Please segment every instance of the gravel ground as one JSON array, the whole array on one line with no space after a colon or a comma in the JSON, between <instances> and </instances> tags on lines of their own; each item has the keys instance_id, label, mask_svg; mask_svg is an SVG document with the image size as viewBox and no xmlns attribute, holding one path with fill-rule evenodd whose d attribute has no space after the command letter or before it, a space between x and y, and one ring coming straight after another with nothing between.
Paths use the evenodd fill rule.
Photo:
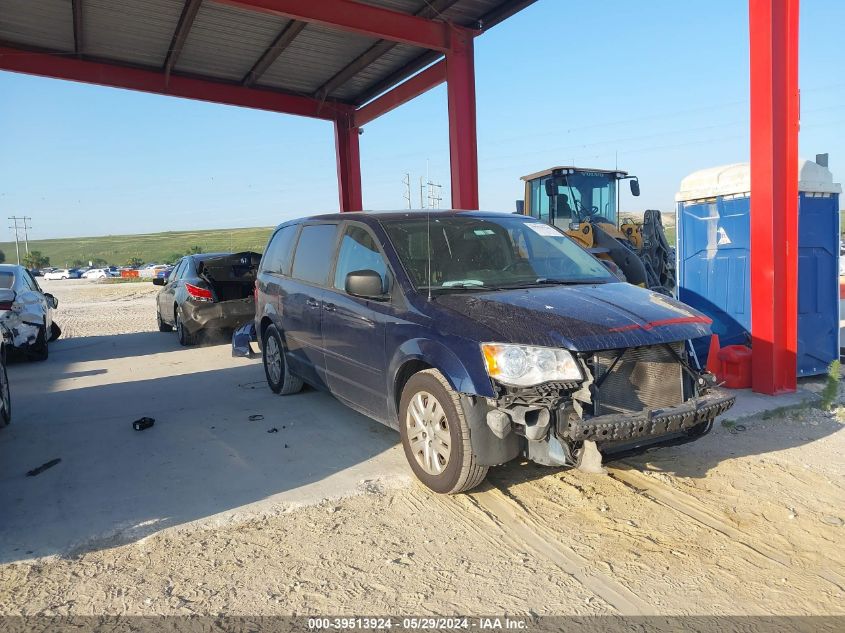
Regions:
<instances>
[{"instance_id":1,"label":"gravel ground","mask_svg":"<svg viewBox=\"0 0 845 633\"><path fill-rule=\"evenodd\" d=\"M39 277L39 283L44 291L54 294L59 299L59 308L55 315L55 319L62 329L62 338L73 338L92 335L125 334L156 329L155 312L155 297L159 289L150 282L140 282L112 284L86 280L45 280Z\"/></svg>"},{"instance_id":2,"label":"gravel ground","mask_svg":"<svg viewBox=\"0 0 845 633\"><path fill-rule=\"evenodd\" d=\"M492 471L488 484L469 495L437 496L411 481L388 487L364 481L353 495L220 521L199 521L169 528L124 545L0 565L0 615L21 614L397 614L744 614L845 615L845 465L845 412L839 400L831 412L806 407L717 426L709 436L686 446L657 449L612 465L606 477L516 463ZM83 282L43 284L60 298L61 324L68 336L154 330L154 289L150 284L105 286Z\"/></svg>"}]
</instances>

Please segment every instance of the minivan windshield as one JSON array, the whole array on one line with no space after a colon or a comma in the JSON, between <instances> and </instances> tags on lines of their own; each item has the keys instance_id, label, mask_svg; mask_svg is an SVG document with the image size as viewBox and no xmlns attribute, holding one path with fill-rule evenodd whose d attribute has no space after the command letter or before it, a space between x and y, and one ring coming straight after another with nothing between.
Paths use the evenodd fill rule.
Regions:
<instances>
[{"instance_id":1,"label":"minivan windshield","mask_svg":"<svg viewBox=\"0 0 845 633\"><path fill-rule=\"evenodd\" d=\"M616 280L600 262L555 228L543 223L503 214L501 218L489 217L426 215L415 217L380 221L416 288L442 292L476 289L502 289L532 287L548 284L604 283Z\"/></svg>"}]
</instances>

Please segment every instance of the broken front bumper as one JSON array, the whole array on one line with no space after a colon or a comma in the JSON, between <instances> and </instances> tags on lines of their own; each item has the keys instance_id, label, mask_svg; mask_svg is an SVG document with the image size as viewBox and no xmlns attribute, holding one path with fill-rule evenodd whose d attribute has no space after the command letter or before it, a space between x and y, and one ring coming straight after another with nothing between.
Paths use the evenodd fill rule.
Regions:
<instances>
[{"instance_id":1,"label":"broken front bumper","mask_svg":"<svg viewBox=\"0 0 845 633\"><path fill-rule=\"evenodd\" d=\"M591 440L599 443L615 441L622 441L661 436L693 428L702 423L710 421L730 409L735 401L735 396L721 389L713 389L706 395L694 398L680 405L634 413L624 413L598 416L584 420L571 416L563 429L562 436L573 441Z\"/></svg>"}]
</instances>

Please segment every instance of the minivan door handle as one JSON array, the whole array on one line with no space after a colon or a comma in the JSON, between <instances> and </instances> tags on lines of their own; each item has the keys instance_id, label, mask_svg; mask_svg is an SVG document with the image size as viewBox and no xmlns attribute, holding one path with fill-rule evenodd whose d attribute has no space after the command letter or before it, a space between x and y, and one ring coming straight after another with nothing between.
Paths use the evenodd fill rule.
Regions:
<instances>
[{"instance_id":1,"label":"minivan door handle","mask_svg":"<svg viewBox=\"0 0 845 633\"><path fill-rule=\"evenodd\" d=\"M319 303L318 299L310 298L306 300L306 305L312 308L316 308L319 307Z\"/></svg>"}]
</instances>

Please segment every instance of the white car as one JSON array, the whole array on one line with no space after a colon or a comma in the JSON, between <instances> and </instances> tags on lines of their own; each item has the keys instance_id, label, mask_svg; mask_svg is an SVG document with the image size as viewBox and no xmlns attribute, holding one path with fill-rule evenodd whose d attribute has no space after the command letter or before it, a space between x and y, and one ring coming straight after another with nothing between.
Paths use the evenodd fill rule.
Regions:
<instances>
[{"instance_id":1,"label":"white car","mask_svg":"<svg viewBox=\"0 0 845 633\"><path fill-rule=\"evenodd\" d=\"M109 269L101 268L95 268L87 271L81 277L90 280L96 280L113 277L114 275Z\"/></svg>"},{"instance_id":2,"label":"white car","mask_svg":"<svg viewBox=\"0 0 845 633\"><path fill-rule=\"evenodd\" d=\"M60 280L79 277L77 275L73 274L70 269L57 269L50 272L45 273L44 279L49 280Z\"/></svg>"},{"instance_id":3,"label":"white car","mask_svg":"<svg viewBox=\"0 0 845 633\"><path fill-rule=\"evenodd\" d=\"M145 279L150 279L155 278L160 271L165 269L168 267L165 265L151 264L139 270L139 277Z\"/></svg>"}]
</instances>

